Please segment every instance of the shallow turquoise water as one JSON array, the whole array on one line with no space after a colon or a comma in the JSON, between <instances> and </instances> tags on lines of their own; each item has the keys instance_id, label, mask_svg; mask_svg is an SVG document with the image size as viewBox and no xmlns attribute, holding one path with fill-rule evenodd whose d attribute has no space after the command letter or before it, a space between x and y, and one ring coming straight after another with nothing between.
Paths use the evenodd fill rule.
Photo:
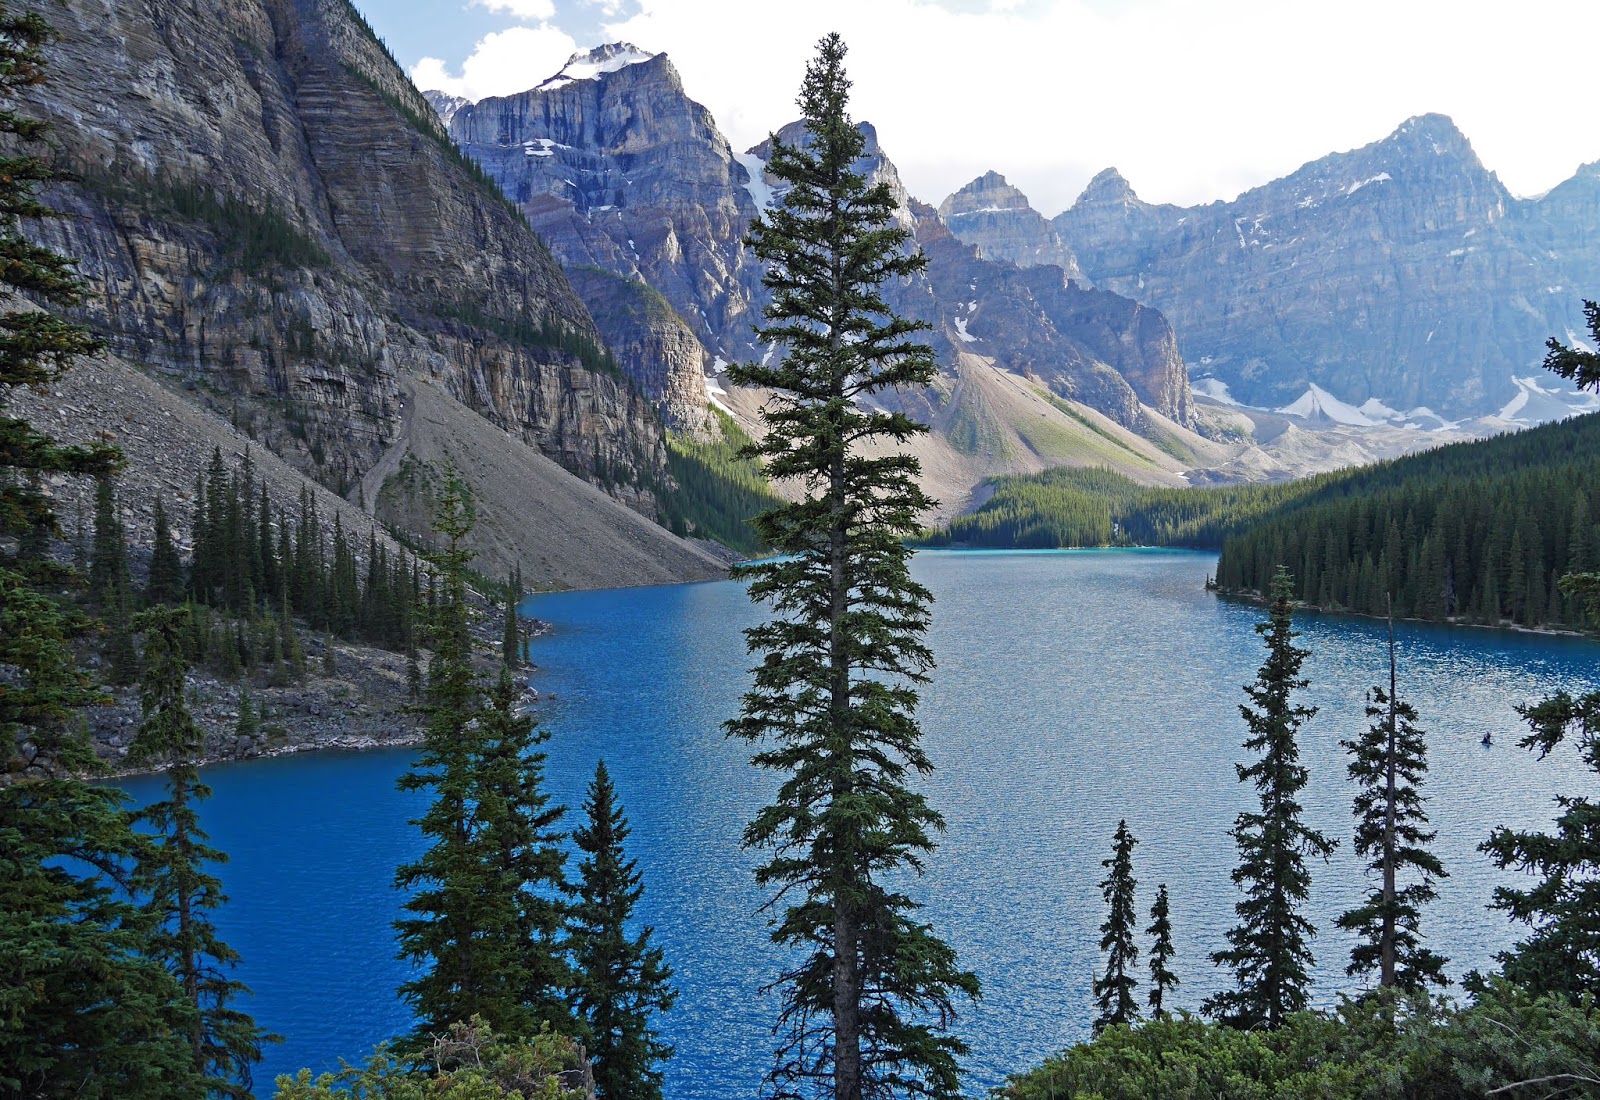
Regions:
<instances>
[{"instance_id":1,"label":"shallow turquoise water","mask_svg":"<svg viewBox=\"0 0 1600 1100\"><path fill-rule=\"evenodd\" d=\"M1206 959L1231 921L1233 850L1226 831L1248 797L1233 778L1242 732L1237 706L1261 659L1257 609L1218 601L1201 588L1214 556L1166 551L922 552L914 569L937 597L931 643L941 664L920 711L937 771L927 790L949 827L915 892L927 901L927 916L984 982L984 999L961 1014L973 1095L1086 1033L1102 903L1096 884L1119 816L1141 841L1135 853L1142 909L1168 883L1177 942L1178 1006L1194 1007L1221 979ZM681 1000L663 1024L680 1051L667 1072L671 1100L754 1097L768 1057L774 1000L758 993L777 966L739 833L772 784L719 729L737 706L747 662L739 629L757 619L740 586L728 582L534 597L524 608L557 628L535 644L541 722L551 730L549 778L555 794L576 808L598 755L606 758L634 827L632 847L646 876L645 915L677 970ZM392 867L415 853L417 798L393 791L405 752L314 755L207 769L216 793L206 823L234 860L222 873L234 901L223 921L262 1023L288 1037L269 1057L265 1074L357 1057L408 1023L393 991L404 972L392 953ZM1450 877L1425 926L1458 975L1512 942L1516 932L1486 905L1498 875L1474 849L1494 824L1545 824L1554 792L1592 786L1569 751L1542 762L1516 748L1516 705L1558 684L1577 689L1600 682L1600 648L1581 640L1400 624L1402 686L1432 736L1431 808ZM1318 715L1305 730L1303 754L1313 774L1305 805L1314 824L1343 837L1349 833L1349 798L1338 741L1361 729L1363 690L1386 674L1382 624L1310 615L1301 622ZM1364 886L1348 844L1315 875L1319 997L1352 987L1342 973L1348 945L1330 924ZM150 780L127 782L142 797Z\"/></svg>"}]
</instances>

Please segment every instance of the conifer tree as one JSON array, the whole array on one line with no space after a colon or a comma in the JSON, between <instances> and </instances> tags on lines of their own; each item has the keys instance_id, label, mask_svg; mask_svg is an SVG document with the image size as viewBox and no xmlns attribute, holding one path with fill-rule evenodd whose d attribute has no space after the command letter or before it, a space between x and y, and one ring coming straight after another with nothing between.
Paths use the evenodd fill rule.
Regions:
<instances>
[{"instance_id":1,"label":"conifer tree","mask_svg":"<svg viewBox=\"0 0 1600 1100\"><path fill-rule=\"evenodd\" d=\"M673 1048L662 1040L652 1025L652 1015L670 1009L677 995L670 985L672 974L660 948L650 945L652 929L646 926L630 937L635 907L643 895L642 875L623 847L631 830L602 759L597 765L584 808L587 823L573 832L573 840L582 855L570 926L574 961L579 977L575 1001L588 1035L587 1048L592 1061L599 1100L661 1100L660 1062L672 1056Z\"/></svg>"},{"instance_id":2,"label":"conifer tree","mask_svg":"<svg viewBox=\"0 0 1600 1100\"><path fill-rule=\"evenodd\" d=\"M1238 815L1232 833L1241 858L1232 880L1246 894L1234 907L1240 922L1227 933L1230 948L1212 954L1214 963L1232 969L1235 987L1208 998L1201 1009L1233 1027L1278 1029L1289 1014L1306 1008L1312 954L1308 942L1316 930L1302 912L1310 890L1306 856L1330 857L1336 843L1303 823L1298 796L1309 776L1299 760L1297 737L1300 726L1315 714L1315 708L1294 702L1294 694L1309 685L1299 672L1308 651L1293 645L1291 579L1281 566L1272 582L1269 618L1255 627L1265 641L1268 656L1255 682L1244 689L1250 701L1239 708L1249 730L1243 747L1260 757L1236 768L1240 781L1252 783L1259 797L1260 811Z\"/></svg>"},{"instance_id":3,"label":"conifer tree","mask_svg":"<svg viewBox=\"0 0 1600 1100\"><path fill-rule=\"evenodd\" d=\"M509 670L502 666L489 693L488 705L480 721L482 753L474 765L474 797L478 826L499 881L494 891L512 903L512 910L479 930L479 942L501 952L500 971L507 979L508 1018L518 1024L519 1033L530 1034L546 1023L559 1033L572 1033L569 994L576 982L564 940L569 908L562 832L558 828L567 808L553 802L544 788L545 753L536 748L549 737L517 704L516 686Z\"/></svg>"},{"instance_id":4,"label":"conifer tree","mask_svg":"<svg viewBox=\"0 0 1600 1100\"><path fill-rule=\"evenodd\" d=\"M250 690L248 678L241 681L237 716L234 735L239 738L250 738L255 736L260 728L260 716L255 706Z\"/></svg>"},{"instance_id":5,"label":"conifer tree","mask_svg":"<svg viewBox=\"0 0 1600 1100\"><path fill-rule=\"evenodd\" d=\"M1168 1014L1165 1005L1167 993L1181 983L1168 966L1175 954L1172 938L1167 887L1164 883L1158 886L1157 898L1150 912L1152 922L1145 932L1152 938L1149 962L1151 985L1148 998L1152 1019L1161 1020Z\"/></svg>"},{"instance_id":6,"label":"conifer tree","mask_svg":"<svg viewBox=\"0 0 1600 1100\"><path fill-rule=\"evenodd\" d=\"M542 755L529 751L540 739L527 716L516 713L514 685L505 670L487 705L473 669L465 579L472 554L461 545L473 525L472 503L454 471L447 476L433 527L444 539L444 548L428 557L440 590L426 629L432 653L420 708L427 718L424 744L417 765L398 781L402 790L431 790L434 799L417 823L430 844L419 859L396 870L396 886L411 893L397 926L401 957L420 965L422 972L400 988L419 1020L403 1048L416 1051L451 1025L478 1016L494 1028L531 1033L543 1023L567 1024L571 976L559 939L566 912L562 899L564 855L553 827L563 813L542 790Z\"/></svg>"},{"instance_id":7,"label":"conifer tree","mask_svg":"<svg viewBox=\"0 0 1600 1100\"><path fill-rule=\"evenodd\" d=\"M1101 925L1102 938L1099 946L1106 956L1105 974L1094 981L1094 993L1101 1008L1093 1026L1096 1033L1108 1026L1131 1023L1139 1017L1134 992L1137 982L1132 972L1137 960L1138 950L1134 941L1135 925L1135 880L1132 865L1132 850L1137 842L1122 820L1114 835L1113 855L1101 863L1109 872L1100 885L1108 910L1107 920Z\"/></svg>"},{"instance_id":8,"label":"conifer tree","mask_svg":"<svg viewBox=\"0 0 1600 1100\"><path fill-rule=\"evenodd\" d=\"M403 907L407 915L396 921L401 958L421 966L422 972L401 986L401 995L414 1007L418 1021L411 1040L419 1046L451 1024L480 1016L493 1027L507 1027L494 996L499 977L478 949L475 932L484 924L483 907L506 904L506 899L489 896L497 880L472 815L472 781L477 752L479 695L472 669L466 606L466 571L472 556L461 544L474 523L464 487L454 476L446 480L432 528L445 538L445 548L429 557L445 593L431 614L427 632L432 649L421 709L426 718L425 739L417 764L397 782L401 791L430 791L434 798L421 818L413 820L429 842L420 859L397 868L395 886L412 894Z\"/></svg>"},{"instance_id":9,"label":"conifer tree","mask_svg":"<svg viewBox=\"0 0 1600 1100\"><path fill-rule=\"evenodd\" d=\"M122 577L117 580L105 598L104 616L109 636L107 650L110 682L118 686L130 686L138 680L140 670L138 649L134 636L132 598L129 579Z\"/></svg>"},{"instance_id":10,"label":"conifer tree","mask_svg":"<svg viewBox=\"0 0 1600 1100\"><path fill-rule=\"evenodd\" d=\"M1561 812L1550 833L1497 828L1482 846L1499 868L1519 870L1539 877L1529 888L1496 887L1494 905L1531 930L1528 936L1500 958L1506 976L1537 991L1600 994L1600 801L1576 795L1557 797ZM1590 771L1600 777L1600 690L1575 696L1564 690L1518 710L1531 729L1520 745L1545 757L1570 738ZM1584 388L1600 393L1600 354L1581 347L1567 347L1552 337L1544 367ZM1571 573L1562 578L1561 591L1584 606L1589 623L1600 623L1600 573ZM1600 303L1585 300L1584 309L1591 338L1600 341Z\"/></svg>"},{"instance_id":11,"label":"conifer tree","mask_svg":"<svg viewBox=\"0 0 1600 1100\"><path fill-rule=\"evenodd\" d=\"M152 604L172 604L183 600L183 568L177 547L173 539L164 504L158 499L155 504L152 555L146 589L146 600Z\"/></svg>"},{"instance_id":12,"label":"conifer tree","mask_svg":"<svg viewBox=\"0 0 1600 1100\"><path fill-rule=\"evenodd\" d=\"M1420 993L1430 984L1448 984L1442 970L1446 960L1422 946L1419 928L1422 906L1436 896L1434 881L1447 875L1437 857L1427 847L1436 835L1430 830L1419 787L1427 770L1425 735L1417 726L1416 710L1398 697L1393 619L1389 619L1389 688L1373 687L1365 713L1373 723L1359 739L1342 743L1351 756L1347 774L1356 782L1354 849L1380 881L1362 904L1339 917L1338 926L1357 935L1347 972L1353 976L1377 971L1381 988ZM1401 886L1400 875L1409 872L1414 880Z\"/></svg>"},{"instance_id":13,"label":"conifer tree","mask_svg":"<svg viewBox=\"0 0 1600 1100\"><path fill-rule=\"evenodd\" d=\"M745 844L771 853L756 875L759 885L775 888L773 940L794 952L795 963L780 975L779 1050L768 1081L778 1097L825 1091L837 1100L856 1100L889 1092L943 1098L959 1094L958 1057L966 1047L949 1032L958 995L977 996L977 978L958 968L954 951L914 917L916 906L894 879L919 869L943 820L910 784L911 773L931 772L913 710L933 659L924 641L931 595L910 577L905 539L930 503L917 484L918 462L897 448L926 426L861 401L884 389L922 387L935 377L933 352L914 338L920 326L893 316L879 288L925 266L905 231L892 223L895 198L854 170L866 140L848 116L843 42L830 34L807 69L799 99L806 135L797 147L774 140L768 171L786 186L781 201L752 224L749 240L773 297L757 339L786 349L779 362L735 365L733 380L772 392L763 414L769 432L755 448L771 477L805 487L805 498L773 508L755 521L762 539L783 557L744 568L752 599L772 604L775 618L746 632L749 650L761 656L739 717L728 723L728 732L760 746L753 763L782 775L776 799L746 827ZM874 441L890 453L867 454L863 446Z\"/></svg>"},{"instance_id":14,"label":"conifer tree","mask_svg":"<svg viewBox=\"0 0 1600 1100\"><path fill-rule=\"evenodd\" d=\"M0 766L10 781L0 785L0 1094L55 1100L159 1100L200 1091L185 1044L173 1028L184 1026L182 997L170 974L144 954L146 928L127 894L123 872L139 848L118 791L77 778L97 764L74 716L79 708L105 700L75 662L72 644L90 625L40 588L75 579L41 554L59 523L38 482L45 474L108 478L120 467L120 452L106 445L64 446L6 411L15 387L51 383L99 345L85 330L45 309L15 309L0 315L0 669ZM55 177L48 164L33 154L47 126L14 110L19 94L45 81L41 46L53 36L43 17L0 2L0 253L0 283L9 297L19 291L50 308L71 308L82 301L82 288L70 261L26 240L21 222L59 216L36 198L35 189Z\"/></svg>"},{"instance_id":15,"label":"conifer tree","mask_svg":"<svg viewBox=\"0 0 1600 1100\"><path fill-rule=\"evenodd\" d=\"M182 611L163 607L141 613L137 622L146 639L141 697L142 718L128 753L132 764L161 767L166 779L166 797L143 808L138 817L155 831L150 845L140 858L134 880L155 929L150 938L149 954L164 963L177 980L191 1011L187 1036L194 1067L203 1076L210 1095L250 1098L252 1067L260 1060L262 1044L273 1039L257 1027L251 1016L231 1005L248 988L226 975L240 958L218 935L210 914L226 902L219 880L207 867L226 862L225 854L211 846L199 820L199 804L211 795L200 777L196 761L204 752L204 737L189 712L185 697L186 662L181 644Z\"/></svg>"},{"instance_id":16,"label":"conifer tree","mask_svg":"<svg viewBox=\"0 0 1600 1100\"><path fill-rule=\"evenodd\" d=\"M120 518L114 482L109 476L96 479L94 532L90 557L89 591L91 600L100 605L109 604L131 587L125 529Z\"/></svg>"},{"instance_id":17,"label":"conifer tree","mask_svg":"<svg viewBox=\"0 0 1600 1100\"><path fill-rule=\"evenodd\" d=\"M521 666L520 634L517 609L521 594L520 587L514 577L508 579L506 607L504 617L502 643L502 659L507 667L514 668Z\"/></svg>"}]
</instances>

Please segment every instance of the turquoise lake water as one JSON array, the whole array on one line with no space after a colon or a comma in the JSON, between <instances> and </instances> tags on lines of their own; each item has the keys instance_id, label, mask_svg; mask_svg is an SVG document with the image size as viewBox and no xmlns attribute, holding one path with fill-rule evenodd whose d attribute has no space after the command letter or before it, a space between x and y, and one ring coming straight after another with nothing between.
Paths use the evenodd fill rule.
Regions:
<instances>
[{"instance_id":1,"label":"turquoise lake water","mask_svg":"<svg viewBox=\"0 0 1600 1100\"><path fill-rule=\"evenodd\" d=\"M1178 953L1176 1007L1194 1007L1224 979L1206 959L1232 921L1234 851L1226 830L1250 800L1233 775L1243 731L1237 707L1262 658L1258 609L1220 601L1202 590L1215 556L1166 550L1062 552L921 552L913 570L937 597L930 641L940 663L920 713L936 771L926 789L949 826L914 893L984 986L984 999L962 1012L957 1029L972 1047L968 1090L973 1096L1087 1033L1103 903L1097 886L1118 818L1126 817L1135 836L1140 911L1168 884ZM577 808L597 757L605 756L633 825L632 851L647 879L643 911L676 971L681 998L662 1026L679 1051L666 1072L669 1100L754 1097L768 1062L775 1000L758 991L778 968L739 833L773 783L749 766L747 746L724 739L719 725L736 711L747 662L740 630L759 617L737 584L719 583L535 596L523 608L556 628L534 644L540 722L551 731L549 781L556 797ZM393 867L416 854L419 799L393 790L408 753L321 753L210 768L206 825L233 860L221 873L233 902L218 923L238 951L259 1022L287 1037L271 1051L257 1082L302 1065L329 1069L408 1027L394 990L406 971L393 957ZM1513 707L1559 685L1577 691L1600 683L1600 646L1577 639L1399 624L1401 685L1431 736L1430 807L1449 877L1424 926L1455 974L1486 965L1517 933L1487 902L1500 876L1475 849L1494 825L1542 826L1553 818L1553 794L1593 787L1570 749L1541 762L1515 745L1521 726ZM1363 691L1387 675L1382 623L1308 615L1300 621L1317 715L1303 731L1307 815L1318 828L1348 838L1351 795L1338 742L1364 728ZM1343 974L1349 943L1330 925L1365 887L1347 838L1330 864L1313 867L1319 1000L1355 988ZM152 779L126 780L136 797L149 797Z\"/></svg>"}]
</instances>

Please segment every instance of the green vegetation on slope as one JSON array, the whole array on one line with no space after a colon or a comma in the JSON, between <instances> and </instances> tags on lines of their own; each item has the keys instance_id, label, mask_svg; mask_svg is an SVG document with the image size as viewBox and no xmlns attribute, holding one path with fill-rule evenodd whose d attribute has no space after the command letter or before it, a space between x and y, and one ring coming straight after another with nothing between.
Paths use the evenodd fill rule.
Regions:
<instances>
[{"instance_id":1,"label":"green vegetation on slope","mask_svg":"<svg viewBox=\"0 0 1600 1100\"><path fill-rule=\"evenodd\" d=\"M331 262L327 254L312 238L280 212L271 208L258 208L230 195L220 194L198 181L140 174L120 164L115 172L99 168L78 168L72 178L86 188L112 200L157 217L206 226L214 231L226 254L222 275L234 270L256 275L274 269L324 268Z\"/></svg>"},{"instance_id":2,"label":"green vegetation on slope","mask_svg":"<svg viewBox=\"0 0 1600 1100\"><path fill-rule=\"evenodd\" d=\"M1335 474L1298 482L1196 489L1145 487L1114 471L1097 467L1061 467L1037 474L1000 476L989 482L994 494L976 510L927 535L926 544L1050 548L1145 545L1217 547L1226 535L1288 503L1323 489Z\"/></svg>"},{"instance_id":3,"label":"green vegetation on slope","mask_svg":"<svg viewBox=\"0 0 1600 1100\"><path fill-rule=\"evenodd\" d=\"M1556 584L1562 573L1600 569L1600 545L1591 522L1600 510L1600 417L1589 416L1480 441L1458 443L1377 464L1291 482L1193 489L1145 487L1106 469L1070 468L993 479L993 494L981 507L925 537L928 544L1039 548L1148 545L1221 549L1217 582L1224 591L1257 596L1265 591L1277 566L1284 564L1295 577L1297 599L1312 606L1379 614L1391 593L1397 615L1581 628L1587 621L1580 605Z\"/></svg>"},{"instance_id":4,"label":"green vegetation on slope","mask_svg":"<svg viewBox=\"0 0 1600 1100\"><path fill-rule=\"evenodd\" d=\"M1382 996L1343 1002L1335 1013L1295 1013L1280 1030L1240 1030L1182 1015L1131 1027L1112 1027L1094 1040L1071 1047L994 1092L995 1100L1218 1100L1358 1100L1484 1097L1499 1088L1501 1097L1592 1097L1600 1083L1594 1041L1600 1018L1593 998L1572 999L1557 995L1540 996L1496 979L1467 1008L1415 999L1398 1007Z\"/></svg>"},{"instance_id":5,"label":"green vegetation on slope","mask_svg":"<svg viewBox=\"0 0 1600 1100\"><path fill-rule=\"evenodd\" d=\"M1600 417L1589 416L1475 443L1461 444L1353 472L1235 532L1223 542L1216 583L1226 592L1259 593L1280 564L1295 575L1297 598L1318 607L1381 615L1391 595L1395 614L1424 618L1580 628L1589 620L1581 604L1559 588L1562 574L1593 572L1600 564L1594 517L1600 514Z\"/></svg>"},{"instance_id":6,"label":"green vegetation on slope","mask_svg":"<svg viewBox=\"0 0 1600 1100\"><path fill-rule=\"evenodd\" d=\"M715 540L737 551L753 554L764 548L750 521L758 514L781 503L770 488L761 464L745 452L751 441L729 414L712 407L722 432L720 440L705 443L680 433L668 434L668 464L677 489L659 494L665 523L675 534Z\"/></svg>"}]
</instances>

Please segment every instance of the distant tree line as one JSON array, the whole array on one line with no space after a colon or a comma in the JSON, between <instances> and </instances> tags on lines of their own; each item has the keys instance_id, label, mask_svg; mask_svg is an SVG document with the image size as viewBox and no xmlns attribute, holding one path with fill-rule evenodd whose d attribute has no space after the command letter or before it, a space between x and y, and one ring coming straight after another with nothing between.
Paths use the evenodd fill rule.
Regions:
<instances>
[{"instance_id":1,"label":"distant tree line","mask_svg":"<svg viewBox=\"0 0 1600 1100\"><path fill-rule=\"evenodd\" d=\"M1308 500L1257 522L1224 541L1215 581L1222 591L1261 593L1280 564L1297 574L1296 598L1316 607L1381 614L1391 598L1396 614L1421 618L1575 628L1590 626L1583 602L1560 589L1562 575L1591 573L1600 567L1600 417L1588 416L1476 445L1452 447L1391 465L1394 479L1332 499Z\"/></svg>"}]
</instances>

